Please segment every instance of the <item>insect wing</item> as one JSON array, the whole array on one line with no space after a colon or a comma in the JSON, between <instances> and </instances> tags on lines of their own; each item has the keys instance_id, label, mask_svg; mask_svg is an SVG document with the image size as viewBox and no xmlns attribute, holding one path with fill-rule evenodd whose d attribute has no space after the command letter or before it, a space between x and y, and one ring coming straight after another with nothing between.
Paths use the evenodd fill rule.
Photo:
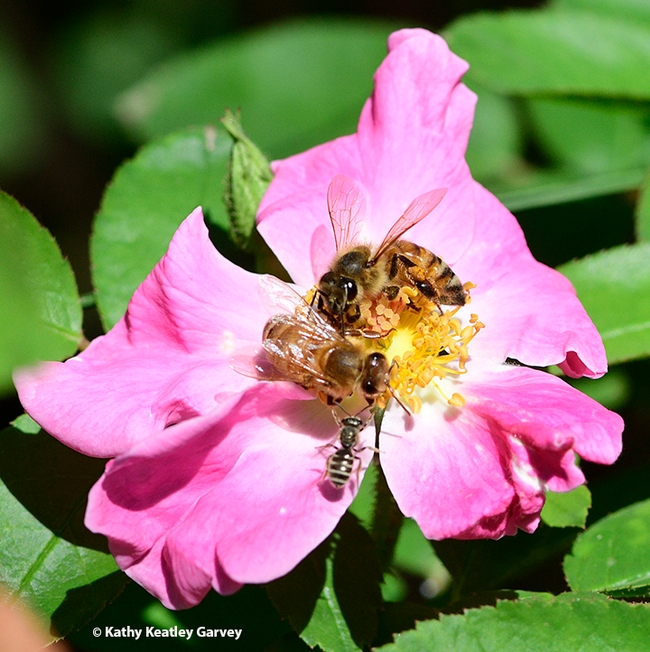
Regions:
<instances>
[{"instance_id":1,"label":"insect wing","mask_svg":"<svg viewBox=\"0 0 650 652\"><path fill-rule=\"evenodd\" d=\"M282 360L284 369L284 380L292 380L296 382L300 382L301 377L306 375L317 384L328 385L328 381L317 364L314 354L321 347L328 342L337 345L348 345L347 341L332 327L325 321L313 322L307 317L300 315L278 315L271 320L274 327L283 326L290 329L291 337L282 341L269 336L264 339L263 347L266 352L277 359Z\"/></svg>"},{"instance_id":2,"label":"insect wing","mask_svg":"<svg viewBox=\"0 0 650 652\"><path fill-rule=\"evenodd\" d=\"M328 188L327 198L328 208L336 245L336 251L338 252L352 244L359 235L365 212L365 198L354 181L345 175L338 174L331 182Z\"/></svg>"},{"instance_id":3,"label":"insect wing","mask_svg":"<svg viewBox=\"0 0 650 652\"><path fill-rule=\"evenodd\" d=\"M430 191L418 197L411 203L402 216L398 218L386 235L373 257L374 262L397 240L407 231L418 223L433 211L442 200L447 192L447 188L443 188Z\"/></svg>"},{"instance_id":4,"label":"insect wing","mask_svg":"<svg viewBox=\"0 0 650 652\"><path fill-rule=\"evenodd\" d=\"M228 364L233 370L242 375L260 380L286 380L285 375L280 372L266 357L262 351L256 349L244 352L240 352L229 357Z\"/></svg>"},{"instance_id":5,"label":"insect wing","mask_svg":"<svg viewBox=\"0 0 650 652\"><path fill-rule=\"evenodd\" d=\"M308 305L303 298L293 286L271 275L261 275L259 279L260 292L262 301L270 316L281 314L293 314L298 306L304 305Z\"/></svg>"}]
</instances>

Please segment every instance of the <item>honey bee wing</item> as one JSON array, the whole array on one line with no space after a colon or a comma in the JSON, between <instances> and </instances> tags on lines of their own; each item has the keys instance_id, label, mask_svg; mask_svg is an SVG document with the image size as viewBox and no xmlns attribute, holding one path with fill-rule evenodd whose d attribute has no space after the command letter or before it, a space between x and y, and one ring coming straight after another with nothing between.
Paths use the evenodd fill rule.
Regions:
<instances>
[{"instance_id":1,"label":"honey bee wing","mask_svg":"<svg viewBox=\"0 0 650 652\"><path fill-rule=\"evenodd\" d=\"M329 382L322 372L313 353L321 348L326 342L331 341L336 344L347 343L337 331L324 321L324 328L300 315L279 315L273 318L272 323L291 326L293 342L280 345L272 338L268 337L264 339L263 348L271 356L283 360L286 364L286 371L280 373L284 378L272 378L290 380L301 383L302 377L306 377L316 385L327 386Z\"/></svg>"},{"instance_id":2,"label":"honey bee wing","mask_svg":"<svg viewBox=\"0 0 650 652\"><path fill-rule=\"evenodd\" d=\"M339 334L317 311L315 311L293 286L271 275L262 275L259 279L259 284L261 289L262 301L271 316L279 314L290 315L303 320L311 325L311 328L317 328L324 332Z\"/></svg>"},{"instance_id":3,"label":"honey bee wing","mask_svg":"<svg viewBox=\"0 0 650 652\"><path fill-rule=\"evenodd\" d=\"M359 235L365 212L365 197L352 179L339 173L331 182L328 188L327 197L328 208L337 252L341 251L354 242Z\"/></svg>"},{"instance_id":4,"label":"honey bee wing","mask_svg":"<svg viewBox=\"0 0 650 652\"><path fill-rule=\"evenodd\" d=\"M407 231L418 223L433 211L442 200L447 192L447 188L440 188L425 193L416 198L408 207L402 216L400 216L390 229L375 253L371 262L375 261L397 240Z\"/></svg>"},{"instance_id":5,"label":"honey bee wing","mask_svg":"<svg viewBox=\"0 0 650 652\"><path fill-rule=\"evenodd\" d=\"M293 286L271 275L263 275L259 277L259 283L262 302L267 309L270 316L278 314L293 314L297 307L302 304L307 305L304 299Z\"/></svg>"},{"instance_id":6,"label":"honey bee wing","mask_svg":"<svg viewBox=\"0 0 650 652\"><path fill-rule=\"evenodd\" d=\"M228 364L233 370L242 375L260 380L286 380L285 375L272 364L259 350L246 353L237 353L229 357Z\"/></svg>"}]
</instances>

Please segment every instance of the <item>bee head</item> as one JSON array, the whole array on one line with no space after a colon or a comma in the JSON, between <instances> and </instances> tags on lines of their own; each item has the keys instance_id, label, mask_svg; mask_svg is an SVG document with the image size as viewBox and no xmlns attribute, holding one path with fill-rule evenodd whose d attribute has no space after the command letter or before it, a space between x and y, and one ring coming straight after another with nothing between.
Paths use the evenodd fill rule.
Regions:
<instances>
[{"instance_id":1,"label":"bee head","mask_svg":"<svg viewBox=\"0 0 650 652\"><path fill-rule=\"evenodd\" d=\"M318 289L325 305L326 309L333 315L343 315L349 303L356 298L358 291L356 282L352 279L348 277L336 274L330 271L323 275L319 283Z\"/></svg>"},{"instance_id":2,"label":"bee head","mask_svg":"<svg viewBox=\"0 0 650 652\"><path fill-rule=\"evenodd\" d=\"M368 398L374 398L382 394L388 389L387 378L389 367L386 357L382 353L374 352L367 357L364 367L363 378L361 384L361 392Z\"/></svg>"}]
</instances>

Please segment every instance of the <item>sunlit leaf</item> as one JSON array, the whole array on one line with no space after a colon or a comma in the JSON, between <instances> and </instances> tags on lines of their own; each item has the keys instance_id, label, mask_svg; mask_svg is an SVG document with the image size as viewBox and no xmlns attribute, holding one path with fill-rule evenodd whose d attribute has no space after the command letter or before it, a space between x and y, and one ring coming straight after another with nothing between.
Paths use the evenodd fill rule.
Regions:
<instances>
[{"instance_id":1,"label":"sunlit leaf","mask_svg":"<svg viewBox=\"0 0 650 652\"><path fill-rule=\"evenodd\" d=\"M650 23L650 4L645 0L552 0L551 5L558 8L575 9L583 9L608 15L644 21Z\"/></svg>"},{"instance_id":2,"label":"sunlit leaf","mask_svg":"<svg viewBox=\"0 0 650 652\"><path fill-rule=\"evenodd\" d=\"M476 81L499 93L519 95L544 94L579 95L650 100L650 77L647 73L650 63L650 26L608 15L602 15L585 11L536 10L532 11L513 11L495 14L472 14L453 23L445 33L452 50L471 63L468 79Z\"/></svg>"},{"instance_id":3,"label":"sunlit leaf","mask_svg":"<svg viewBox=\"0 0 650 652\"><path fill-rule=\"evenodd\" d=\"M108 552L105 539L88 531L83 524L87 492L103 471L104 461L83 456L62 445L45 433L25 434L15 428L7 428L0 433L0 581L15 595L22 599L40 614L52 619L54 625L62 635L93 617L124 585L124 575L108 579L117 569L114 559Z\"/></svg>"},{"instance_id":4,"label":"sunlit leaf","mask_svg":"<svg viewBox=\"0 0 650 652\"><path fill-rule=\"evenodd\" d=\"M571 280L581 301L600 332L607 351L608 362L613 363L650 355L650 244L644 243L631 246L622 246L610 249L561 266L559 270Z\"/></svg>"},{"instance_id":5,"label":"sunlit leaf","mask_svg":"<svg viewBox=\"0 0 650 652\"><path fill-rule=\"evenodd\" d=\"M0 193L0 293L2 316L0 320L0 388L7 388L10 383L11 371L14 367L39 360L59 360L74 354L81 340L81 310L74 276L69 264L63 257L55 241L30 213L8 195Z\"/></svg>"},{"instance_id":6,"label":"sunlit leaf","mask_svg":"<svg viewBox=\"0 0 650 652\"><path fill-rule=\"evenodd\" d=\"M176 229L192 210L201 205L209 221L225 230L229 225L222 199L223 183L232 140L220 129L213 127L191 129L170 135L143 148L135 157L120 168L106 192L94 225L94 232L91 244L91 255L98 307L105 327L109 328L117 322L124 312L132 294L165 252Z\"/></svg>"},{"instance_id":7,"label":"sunlit leaf","mask_svg":"<svg viewBox=\"0 0 650 652\"><path fill-rule=\"evenodd\" d=\"M571 491L562 493L547 492L545 504L541 514L542 521L552 527L585 527L587 516L591 503L591 495L587 486L581 485Z\"/></svg>"},{"instance_id":8,"label":"sunlit leaf","mask_svg":"<svg viewBox=\"0 0 650 652\"><path fill-rule=\"evenodd\" d=\"M463 615L441 616L440 619L417 623L416 629L397 635L395 643L378 648L384 652L412 652L426 650L452 650L456 652L502 652L506 650L525 650L529 652L565 652L569 650L647 650L647 633L650 626L650 606L642 604L634 605L612 600L598 594L586 593L568 593L557 596L542 595L513 601L501 601L496 606L469 610Z\"/></svg>"},{"instance_id":9,"label":"sunlit leaf","mask_svg":"<svg viewBox=\"0 0 650 652\"><path fill-rule=\"evenodd\" d=\"M569 585L575 590L596 590L619 596L650 596L650 499L623 509L600 520L577 538L570 555L565 556L564 567Z\"/></svg>"},{"instance_id":10,"label":"sunlit leaf","mask_svg":"<svg viewBox=\"0 0 650 652\"><path fill-rule=\"evenodd\" d=\"M377 21L344 20L319 17L279 24L229 38L171 61L126 93L119 102L118 111L124 125L143 140L189 125L213 122L223 115L225 109L241 108L247 133L271 158L279 158L356 130L359 113L372 88L372 75L386 54L386 39L396 25Z\"/></svg>"}]
</instances>

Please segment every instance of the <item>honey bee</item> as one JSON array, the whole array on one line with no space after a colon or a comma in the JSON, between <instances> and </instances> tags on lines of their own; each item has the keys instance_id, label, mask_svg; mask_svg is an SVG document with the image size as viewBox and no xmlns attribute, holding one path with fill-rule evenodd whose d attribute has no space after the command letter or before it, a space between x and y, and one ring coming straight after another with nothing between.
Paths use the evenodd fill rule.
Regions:
<instances>
[{"instance_id":1,"label":"honey bee","mask_svg":"<svg viewBox=\"0 0 650 652\"><path fill-rule=\"evenodd\" d=\"M316 389L329 405L337 403L351 395L358 389L369 403L389 389L389 365L386 357L380 352L369 352L362 342L352 340L345 337L316 311L288 285L271 277L265 277L266 290L272 294L275 305L284 307L286 312L273 317L265 324L262 346L271 367L265 366L264 361L254 364L254 373L248 373L239 365L230 364L238 371L262 380L291 381L309 390Z\"/></svg>"},{"instance_id":2,"label":"honey bee","mask_svg":"<svg viewBox=\"0 0 650 652\"><path fill-rule=\"evenodd\" d=\"M353 180L343 175L337 175L330 184L327 197L329 213L334 235L337 254L328 271L321 278L318 284L318 307L344 334L347 324L354 325L360 318L359 304L364 298L373 299L384 293L389 300L395 300L402 286L410 286L438 306L442 305L461 306L466 303L467 295L458 277L442 259L426 248L399 238L407 231L431 213L444 197L446 189L433 190L416 198L392 226L379 246L375 249L363 244L356 244L365 199Z\"/></svg>"},{"instance_id":3,"label":"honey bee","mask_svg":"<svg viewBox=\"0 0 650 652\"><path fill-rule=\"evenodd\" d=\"M334 415L340 428L339 435L339 439L340 447L331 455L327 459L324 477L328 478L333 486L337 489L341 489L349 482L354 468L354 463L358 460L360 464L360 459L355 453L360 452L366 448L359 450L357 448L360 431L367 425L368 421L364 422L356 416L348 416L340 420Z\"/></svg>"}]
</instances>

